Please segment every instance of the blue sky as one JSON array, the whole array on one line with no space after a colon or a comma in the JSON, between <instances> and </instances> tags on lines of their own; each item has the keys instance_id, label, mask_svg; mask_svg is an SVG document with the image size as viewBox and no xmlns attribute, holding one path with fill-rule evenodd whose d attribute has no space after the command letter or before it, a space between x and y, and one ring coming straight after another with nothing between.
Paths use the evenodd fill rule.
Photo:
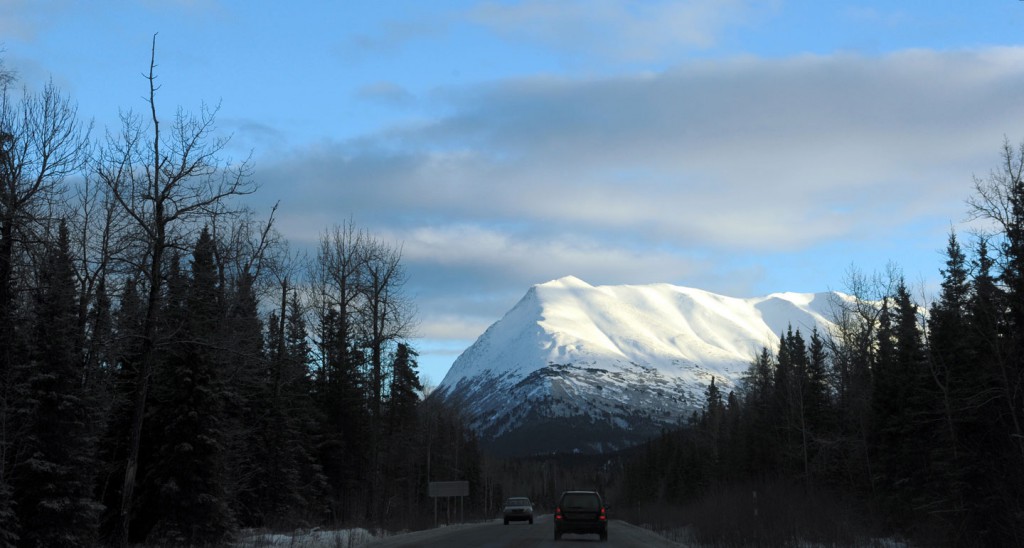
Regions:
<instances>
[{"instance_id":1,"label":"blue sky","mask_svg":"<svg viewBox=\"0 0 1024 548\"><path fill-rule=\"evenodd\" d=\"M30 89L51 79L78 103L80 115L95 120L98 134L117 127L119 111L143 110L151 40L156 32L161 116L219 103L218 130L232 138L228 153L240 159L252 154L259 191L251 205L263 213L280 200L279 228L295 247L310 246L326 227L349 220L403 247L409 295L416 303L422 374L436 385L456 356L535 284L572 274L594 285L667 282L743 297L786 291L841 290L851 265L870 273L894 261L925 292L937 286L947 232L962 227L973 178L997 166L1002 139L1024 140L1024 2L1015 0L834 2L713 0L629 2L619 0L491 2L459 1L261 1L159 0L103 2L0 0L0 46L5 65Z\"/></svg>"}]
</instances>

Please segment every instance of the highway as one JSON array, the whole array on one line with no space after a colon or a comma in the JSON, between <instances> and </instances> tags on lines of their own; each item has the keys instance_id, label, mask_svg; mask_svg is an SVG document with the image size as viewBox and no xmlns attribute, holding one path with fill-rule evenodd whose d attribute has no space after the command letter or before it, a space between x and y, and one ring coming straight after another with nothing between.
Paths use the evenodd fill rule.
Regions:
<instances>
[{"instance_id":1,"label":"highway","mask_svg":"<svg viewBox=\"0 0 1024 548\"><path fill-rule=\"evenodd\" d=\"M670 541L652 532L618 520L610 520L608 528L608 542L600 542L598 535L579 535L565 534L560 541L554 541L552 517L548 514L537 516L533 525L523 522L513 522L506 526L500 519L489 522L457 525L387 537L369 544L369 548L427 547L488 548L555 547L580 547L590 545L611 548L643 548L678 547L683 546Z\"/></svg>"}]
</instances>

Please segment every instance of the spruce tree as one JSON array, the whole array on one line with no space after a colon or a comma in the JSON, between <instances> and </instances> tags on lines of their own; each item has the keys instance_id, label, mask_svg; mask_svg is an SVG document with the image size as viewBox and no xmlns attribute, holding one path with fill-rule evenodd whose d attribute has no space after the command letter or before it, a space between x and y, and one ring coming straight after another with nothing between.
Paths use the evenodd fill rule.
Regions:
<instances>
[{"instance_id":1,"label":"spruce tree","mask_svg":"<svg viewBox=\"0 0 1024 548\"><path fill-rule=\"evenodd\" d=\"M922 490L931 472L926 448L931 445L930 434L931 423L926 416L926 411L931 405L924 387L925 377L924 349L919 321L919 311L902 279L897 284L892 308L885 307L879 330L879 350L874 373L873 412L874 449L878 484L891 526L904 527L913 521L916 508L922 503Z\"/></svg>"},{"instance_id":2,"label":"spruce tree","mask_svg":"<svg viewBox=\"0 0 1024 548\"><path fill-rule=\"evenodd\" d=\"M109 352L112 360L110 375L112 383L108 415L99 451L102 472L98 488L105 511L101 517L100 534L101 539L110 539L116 536L115 532L120 526L118 510L120 505L125 463L128 450L124 433L130 429L132 417L132 396L135 392L138 373L138 362L144 310L137 280L129 276L122 285L117 306L113 314L113 333Z\"/></svg>"},{"instance_id":3,"label":"spruce tree","mask_svg":"<svg viewBox=\"0 0 1024 548\"><path fill-rule=\"evenodd\" d=\"M715 384L715 376L711 380L705 392L705 398L700 421L700 426L707 439L712 461L717 465L721 452L720 442L722 430L724 426L725 414L725 405L721 391Z\"/></svg>"},{"instance_id":4,"label":"spruce tree","mask_svg":"<svg viewBox=\"0 0 1024 548\"><path fill-rule=\"evenodd\" d=\"M362 368L365 361L360 352L346 332L345 316L332 309L323 317L320 331L325 337L321 342L323 365L317 394L324 419L318 449L318 455L330 488L332 520L345 521L366 515L365 487L369 457L370 418L365 378Z\"/></svg>"},{"instance_id":5,"label":"spruce tree","mask_svg":"<svg viewBox=\"0 0 1024 548\"><path fill-rule=\"evenodd\" d=\"M418 409L422 387L417 371L416 352L406 343L399 343L391 366L392 374L388 389L386 412L386 437L383 444L387 454L383 455L385 484L381 487L389 492L387 498L397 501L396 508L389 509L392 514L399 513L405 518L413 512L417 504L417 491L420 485L418 474L420 463L417 455L415 439L418 428ZM383 516L388 509L378 509Z\"/></svg>"},{"instance_id":6,"label":"spruce tree","mask_svg":"<svg viewBox=\"0 0 1024 548\"><path fill-rule=\"evenodd\" d=\"M1005 288L1006 319L1003 326L1003 334L1006 348L1003 354L1006 363L1004 369L1011 387L1008 391L1014 428L1011 433L1017 444L1017 468L1024 470L1024 322L1024 142L1016 153L1008 152L1008 158L1006 187L1008 192L1007 199L1010 205L1004 228L1000 280ZM1017 507L1024 519L1024 503L1018 503ZM1017 495L1024 496L1024 488L1020 488ZM1018 475L1018 479L1024 481L1024 475Z\"/></svg>"},{"instance_id":7,"label":"spruce tree","mask_svg":"<svg viewBox=\"0 0 1024 548\"><path fill-rule=\"evenodd\" d=\"M391 432L409 431L415 427L416 408L420 400L420 394L423 388L417 373L418 366L416 358L419 354L406 343L399 343L392 366L392 376L389 389L388 404L389 425Z\"/></svg>"},{"instance_id":8,"label":"spruce tree","mask_svg":"<svg viewBox=\"0 0 1024 548\"><path fill-rule=\"evenodd\" d=\"M17 467L14 497L22 528L21 546L33 548L55 546L88 546L95 541L101 507L93 498L96 438L88 422L94 413L89 396L84 389L82 334L78 324L77 293L69 248L67 226L62 221L57 240L48 252L39 272L39 281L35 303L34 347L26 373L26 391L21 412L29 419L23 447L26 457Z\"/></svg>"},{"instance_id":9,"label":"spruce tree","mask_svg":"<svg viewBox=\"0 0 1024 548\"><path fill-rule=\"evenodd\" d=\"M893 325L893 311L890 307L890 297L885 297L882 303L879 317L877 349L871 371L872 388L871 395L871 419L870 436L871 458L874 464L874 481L876 492L882 499L890 527L907 521L906 506L900 504L899 498L895 496L896 486L902 479L900 439L900 426L905 417L905 394L895 355L895 329Z\"/></svg>"},{"instance_id":10,"label":"spruce tree","mask_svg":"<svg viewBox=\"0 0 1024 548\"><path fill-rule=\"evenodd\" d=\"M934 412L939 406L929 375L921 326L921 311L910 295L909 291L902 280L897 288L896 302L898 321L896 333L897 349L897 368L904 401L899 428L901 432L900 442L901 476L910 482L900 487L918 508L930 503L926 489L928 484L934 481L935 472L929 452L934 445L936 422Z\"/></svg>"},{"instance_id":11,"label":"spruce tree","mask_svg":"<svg viewBox=\"0 0 1024 548\"><path fill-rule=\"evenodd\" d=\"M284 321L278 318L277 312L272 313L268 323L271 329L271 345L260 426L256 436L259 441L255 446L261 464L252 479L261 517L261 525L274 526L280 523L299 523L311 517L320 518L318 505L323 495L324 481L312 444L316 433L317 417L313 404L309 365L312 353L307 338L306 325L297 296L293 292L291 299L283 298Z\"/></svg>"},{"instance_id":12,"label":"spruce tree","mask_svg":"<svg viewBox=\"0 0 1024 548\"><path fill-rule=\"evenodd\" d=\"M774 471L778 462L774 431L777 425L773 412L774 391L773 374L776 362L768 349L764 347L748 368L743 380L744 403L743 407L746 411L746 437L748 441L745 460L751 476L762 476Z\"/></svg>"},{"instance_id":13,"label":"spruce tree","mask_svg":"<svg viewBox=\"0 0 1024 548\"><path fill-rule=\"evenodd\" d=\"M297 296L294 292L289 303L286 321L285 346L286 358L282 381L282 393L287 404L291 429L297 437L288 448L290 458L297 470L299 483L296 487L296 501L292 505L292 511L316 518L322 518L323 501L326 491L326 479L316 455L315 440L322 423L322 417L316 408L313 396L314 392L310 368L313 352L308 339L309 335L303 309Z\"/></svg>"},{"instance_id":14,"label":"spruce tree","mask_svg":"<svg viewBox=\"0 0 1024 548\"><path fill-rule=\"evenodd\" d=\"M825 340L815 326L812 331L807 356L807 365L805 377L806 390L804 395L806 410L813 430L817 433L822 433L831 428L833 422L830 393L828 357Z\"/></svg>"},{"instance_id":15,"label":"spruce tree","mask_svg":"<svg viewBox=\"0 0 1024 548\"><path fill-rule=\"evenodd\" d=\"M184 320L160 379L161 387L154 386L154 399L160 402L152 422L156 429L157 445L148 483L159 515L149 538L158 542L186 545L221 544L233 530L234 521L226 498L224 460L225 417L224 386L218 367L225 362L217 349L218 327L223 317L223 301L214 258L214 242L205 228L196 243L184 304Z\"/></svg>"},{"instance_id":16,"label":"spruce tree","mask_svg":"<svg viewBox=\"0 0 1024 548\"><path fill-rule=\"evenodd\" d=\"M925 394L929 394L928 407L922 410L923 416L931 419L936 426L929 459L933 472L926 488L947 519L949 534L964 530L966 492L974 481L971 477L976 457L965 460L963 437L978 426L977 408L969 402L980 388L978 376L968 350L968 308L970 296L969 272L966 258L955 235L951 231L946 248L946 266L941 272L943 278L939 299L933 304L928 317L928 378L923 387Z\"/></svg>"},{"instance_id":17,"label":"spruce tree","mask_svg":"<svg viewBox=\"0 0 1024 548\"><path fill-rule=\"evenodd\" d=\"M259 423L265 419L267 412L266 385L267 357L264 351L263 325L258 308L255 277L247 271L225 273L219 264L220 272L221 297L224 303L219 312L223 319L219 324L213 347L217 349L217 366L223 394L224 410L222 424L224 464L227 475L225 482L226 496L232 507L232 513L241 524L252 524L260 519L256 514L261 503L250 480L260 473L261 464L258 453L265 450L258 438Z\"/></svg>"},{"instance_id":18,"label":"spruce tree","mask_svg":"<svg viewBox=\"0 0 1024 548\"><path fill-rule=\"evenodd\" d=\"M1008 217L1005 221L1000 279L1004 285L1007 296L1007 318L1006 333L1009 343L1009 353L1017 380L1024 379L1024 143L1015 155L1011 153L1008 159L1006 187L1009 206ZM1018 412L1024 413L1018 405Z\"/></svg>"},{"instance_id":19,"label":"spruce tree","mask_svg":"<svg viewBox=\"0 0 1024 548\"><path fill-rule=\"evenodd\" d=\"M1024 531L1020 531L1019 505L1015 502L1020 495L1020 470L1017 463L1018 447L1012 437L1015 427L1010 407L1011 399L1007 396L1005 342L1001 332L1003 328L1006 295L999 289L994 270L996 266L985 238L979 238L973 264L974 272L971 297L968 306L969 329L965 335L978 389L968 401L968 412L977 416L976 426L964 432L964 442L978 458L972 462L971 482L967 486L970 505L969 519L973 530L984 532L980 536L988 545L1012 544L1015 539L1024 538Z\"/></svg>"}]
</instances>

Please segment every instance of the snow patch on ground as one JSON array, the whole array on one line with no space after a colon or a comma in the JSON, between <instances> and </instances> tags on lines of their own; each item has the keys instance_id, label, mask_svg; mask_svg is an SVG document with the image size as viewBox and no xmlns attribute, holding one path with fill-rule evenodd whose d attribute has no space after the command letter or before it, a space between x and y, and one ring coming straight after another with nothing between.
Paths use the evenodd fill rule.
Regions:
<instances>
[{"instance_id":1,"label":"snow patch on ground","mask_svg":"<svg viewBox=\"0 0 1024 548\"><path fill-rule=\"evenodd\" d=\"M296 548L352 548L365 546L378 539L366 529L357 528L331 531L318 530L298 531L290 534L249 532L243 534L241 539L232 545L235 548L289 547Z\"/></svg>"}]
</instances>

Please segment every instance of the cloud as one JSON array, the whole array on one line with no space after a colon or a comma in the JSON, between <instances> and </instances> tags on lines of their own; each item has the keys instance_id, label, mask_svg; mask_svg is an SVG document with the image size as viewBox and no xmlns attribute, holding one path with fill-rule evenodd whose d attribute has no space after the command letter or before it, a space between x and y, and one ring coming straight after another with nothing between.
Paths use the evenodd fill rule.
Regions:
<instances>
[{"instance_id":1,"label":"cloud","mask_svg":"<svg viewBox=\"0 0 1024 548\"><path fill-rule=\"evenodd\" d=\"M717 43L717 34L725 27L744 21L753 9L747 2L739 0L711 0L636 2L621 0L579 0L555 2L544 0L532 0L511 4L489 2L474 7L467 15L468 20L484 26L517 41L527 40L564 50L590 54L597 52L608 58L633 61L647 61L664 58L667 52L709 48Z\"/></svg>"},{"instance_id":2,"label":"cloud","mask_svg":"<svg viewBox=\"0 0 1024 548\"><path fill-rule=\"evenodd\" d=\"M608 232L639 231L653 238L746 248L801 246L872 226L891 227L893 222L870 213L880 191L888 192L899 211L947 202L981 163L1024 112L1024 106L1014 99L1024 80L1024 48L956 53L907 52L880 58L811 56L785 60L740 59L717 63L693 63L659 75L588 80L534 78L453 92L454 114L429 123L389 131L344 143L327 143L308 151L278 173L303 183L297 197L312 201L327 196L380 219L470 220L474 222L526 222ZM795 222L779 222L781 214Z\"/></svg>"},{"instance_id":3,"label":"cloud","mask_svg":"<svg viewBox=\"0 0 1024 548\"><path fill-rule=\"evenodd\" d=\"M40 33L50 27L54 15L61 14L72 7L74 3L67 0L49 1L45 9L40 9L39 2L28 0L0 0L0 35L9 40L13 39L28 42L34 42ZM0 42L0 48L4 44Z\"/></svg>"},{"instance_id":4,"label":"cloud","mask_svg":"<svg viewBox=\"0 0 1024 548\"><path fill-rule=\"evenodd\" d=\"M269 124L250 118L222 118L217 121L219 126L230 138L229 144L231 152L235 153L237 159L245 159L251 151L260 150L280 150L285 144L287 140L285 134L279 129Z\"/></svg>"},{"instance_id":5,"label":"cloud","mask_svg":"<svg viewBox=\"0 0 1024 548\"><path fill-rule=\"evenodd\" d=\"M597 238L584 234L524 234L474 225L415 228L409 231L378 231L379 236L403 244L403 259L410 267L410 291L418 295L420 324L418 336L430 339L455 339L472 341L519 299L529 286L574 273L584 273L589 281L599 284L683 282L706 274L710 267L703 258L671 249L650 249Z\"/></svg>"},{"instance_id":6,"label":"cloud","mask_svg":"<svg viewBox=\"0 0 1024 548\"><path fill-rule=\"evenodd\" d=\"M400 85L393 82L380 81L362 86L356 91L356 97L363 100L395 106L405 105L413 101L414 97L410 92Z\"/></svg>"},{"instance_id":7,"label":"cloud","mask_svg":"<svg viewBox=\"0 0 1024 548\"><path fill-rule=\"evenodd\" d=\"M911 16L903 11L897 10L881 10L873 6L848 6L841 10L843 16L855 22L862 23L874 24L886 27L896 27L906 23L910 20Z\"/></svg>"},{"instance_id":8,"label":"cloud","mask_svg":"<svg viewBox=\"0 0 1024 548\"><path fill-rule=\"evenodd\" d=\"M407 231L383 231L382 235L393 241L404 242L406 259L415 263L428 263L459 271L479 270L504 272L503 276L513 279L527 279L539 283L576 271L586 271L596 278L610 283L651 282L685 278L697 269L696 261L675 250L651 248L633 243L617 242L614 238L596 237L592 234L565 232L546 233L543 229L534 228L527 232L464 224L435 227L417 227Z\"/></svg>"},{"instance_id":9,"label":"cloud","mask_svg":"<svg viewBox=\"0 0 1024 548\"><path fill-rule=\"evenodd\" d=\"M281 210L297 212L281 224L309 238L328 224L352 216L357 223L402 244L420 306L423 332L436 336L469 336L509 307L529 285L573 273L592 283L642 283L660 281L717 289L738 284L756 285L758 276L780 267L769 260L827 246L870 248L921 227L938 227L933 247L940 248L950 221L961 220L973 173L984 174L996 162L1003 135L1012 135L1024 114L1018 91L1024 87L1024 47L946 52L912 50L877 57L844 55L690 62L660 73L602 78L524 78L438 92L447 109L433 120L418 120L345 142L324 142L256 168L264 188L289 188ZM515 286L515 294L481 299L480 293L505 291ZM809 291L839 286L837 279L824 279ZM834 269L845 270L850 260L841 260Z\"/></svg>"},{"instance_id":10,"label":"cloud","mask_svg":"<svg viewBox=\"0 0 1024 548\"><path fill-rule=\"evenodd\" d=\"M394 54L400 52L410 44L418 40L440 36L447 32L448 23L445 17L428 11L424 13L418 13L413 17L402 19L395 19L371 24L372 32L361 32L347 37L336 47L336 53L348 61L365 60L384 54Z\"/></svg>"}]
</instances>

